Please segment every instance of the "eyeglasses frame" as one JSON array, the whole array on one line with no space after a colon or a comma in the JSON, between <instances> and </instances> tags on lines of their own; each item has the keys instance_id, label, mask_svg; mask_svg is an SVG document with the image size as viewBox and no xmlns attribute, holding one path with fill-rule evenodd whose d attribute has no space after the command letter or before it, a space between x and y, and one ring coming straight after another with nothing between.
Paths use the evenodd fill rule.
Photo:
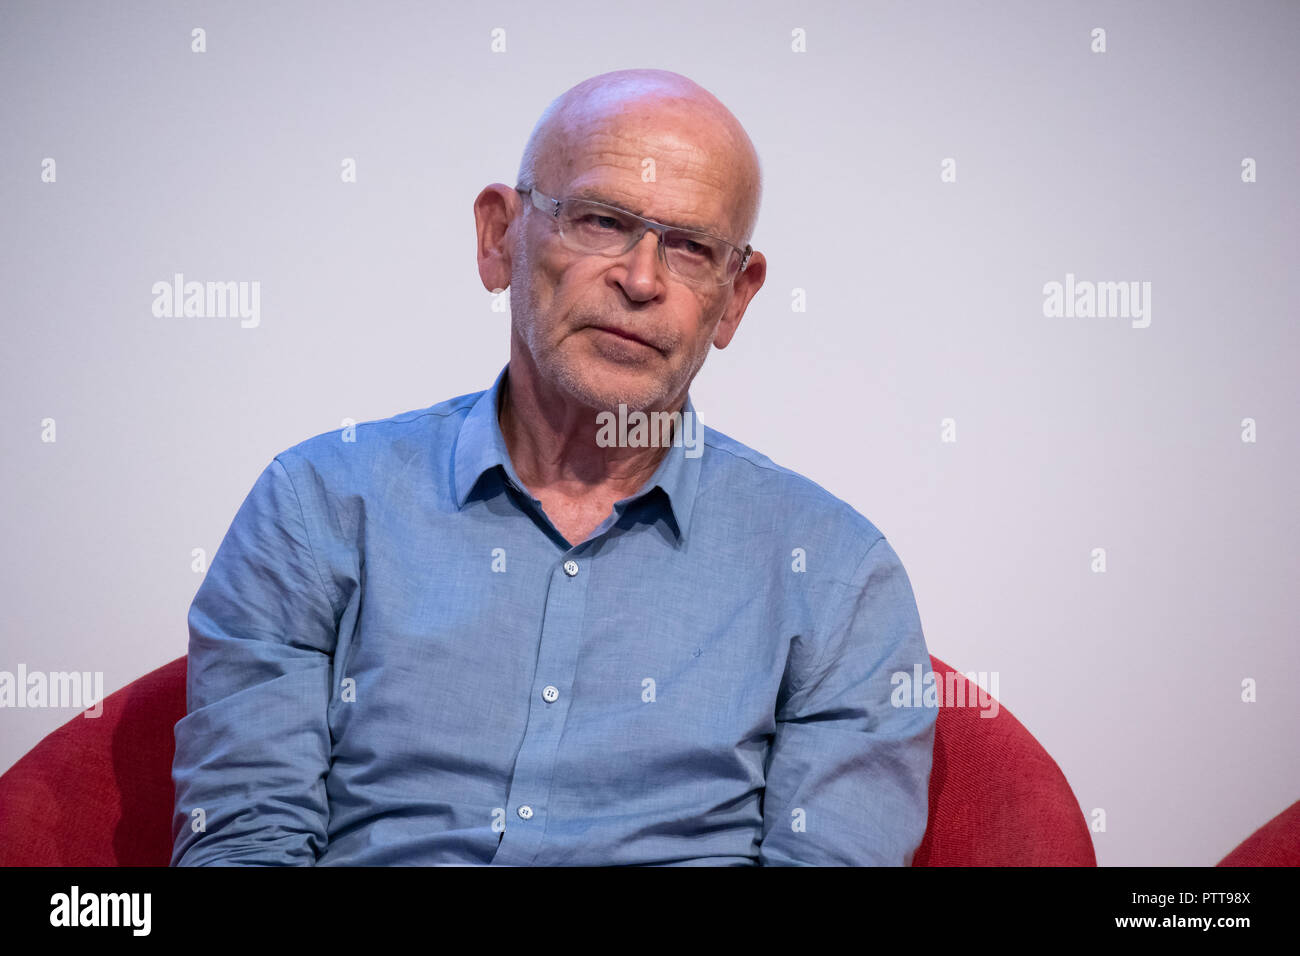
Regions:
<instances>
[{"instance_id":1,"label":"eyeglasses frame","mask_svg":"<svg viewBox=\"0 0 1300 956\"><path fill-rule=\"evenodd\" d=\"M635 237L631 244L619 255L623 255L641 241L647 231L654 231L658 238L659 257L667 264L664 248L664 231L672 231L704 236L723 243L741 255L740 265L734 274L716 285L721 288L732 282L747 266L754 251L748 243L743 249L725 238L700 230L667 224L652 220L615 205L581 197L568 197L558 199L544 195L536 187L516 186L516 191L528 196L533 206L557 220L563 203L577 201L612 210L638 221L645 227ZM678 277L691 281L687 276Z\"/></svg>"}]
</instances>

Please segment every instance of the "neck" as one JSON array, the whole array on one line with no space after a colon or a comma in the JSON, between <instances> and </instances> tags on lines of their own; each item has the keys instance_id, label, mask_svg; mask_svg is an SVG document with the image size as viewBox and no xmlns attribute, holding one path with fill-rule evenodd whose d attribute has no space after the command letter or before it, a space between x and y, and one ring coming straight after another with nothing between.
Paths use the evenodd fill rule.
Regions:
<instances>
[{"instance_id":1,"label":"neck","mask_svg":"<svg viewBox=\"0 0 1300 956\"><path fill-rule=\"evenodd\" d=\"M502 384L498 419L509 456L519 478L538 498L544 490L575 500L595 496L616 500L637 492L657 469L669 447L662 446L632 447L601 447L596 440L601 427L597 419L598 409L565 399L562 393L539 387L537 376L511 375L517 364L512 360ZM673 410L682 411L684 397Z\"/></svg>"}]
</instances>

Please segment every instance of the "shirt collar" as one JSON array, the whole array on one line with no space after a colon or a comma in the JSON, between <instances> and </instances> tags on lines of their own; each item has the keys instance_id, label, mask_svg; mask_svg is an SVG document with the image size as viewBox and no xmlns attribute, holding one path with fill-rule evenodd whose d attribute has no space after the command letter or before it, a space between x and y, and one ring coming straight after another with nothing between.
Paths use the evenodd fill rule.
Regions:
<instances>
[{"instance_id":1,"label":"shirt collar","mask_svg":"<svg viewBox=\"0 0 1300 956\"><path fill-rule=\"evenodd\" d=\"M508 363L498 374L491 388L481 394L461 424L453 456L454 497L458 508L463 508L473 489L484 473L498 466L502 468L512 484L523 492L524 485L512 465L498 419L498 405L507 379ZM688 390L684 411L692 424L687 434L698 435L701 446L694 449L694 457L688 456L685 444L669 446L656 471L638 492L615 503L619 509L660 487L668 498L679 542L685 540L693 512L699 481L705 429L698 419Z\"/></svg>"}]
</instances>

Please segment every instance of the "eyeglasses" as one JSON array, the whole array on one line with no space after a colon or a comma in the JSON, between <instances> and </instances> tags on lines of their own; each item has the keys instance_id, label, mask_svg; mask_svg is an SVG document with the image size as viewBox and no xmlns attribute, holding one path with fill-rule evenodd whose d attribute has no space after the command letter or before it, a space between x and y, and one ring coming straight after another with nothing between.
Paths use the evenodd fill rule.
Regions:
<instances>
[{"instance_id":1,"label":"eyeglasses","mask_svg":"<svg viewBox=\"0 0 1300 956\"><path fill-rule=\"evenodd\" d=\"M517 186L516 190L530 198L533 206L555 218L561 240L574 251L617 257L629 252L650 229L657 233L659 256L672 273L690 282L707 285L725 285L746 268L753 251L749 244L742 249L723 239L706 233L662 224L642 217L616 206L590 200L571 198L561 200L548 197L531 187Z\"/></svg>"}]
</instances>

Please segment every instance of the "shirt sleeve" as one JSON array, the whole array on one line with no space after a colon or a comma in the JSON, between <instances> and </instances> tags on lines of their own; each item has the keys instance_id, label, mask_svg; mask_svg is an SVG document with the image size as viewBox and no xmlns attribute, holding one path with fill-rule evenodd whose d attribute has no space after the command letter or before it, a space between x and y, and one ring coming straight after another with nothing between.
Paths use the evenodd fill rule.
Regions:
<instances>
[{"instance_id":1,"label":"shirt sleeve","mask_svg":"<svg viewBox=\"0 0 1300 956\"><path fill-rule=\"evenodd\" d=\"M332 685L332 655L337 639L337 621L314 557L300 503L288 471L277 457L264 469L238 511L215 556L190 608L186 716L175 725L173 846L172 865L312 865L327 842L328 805L324 780L330 765L331 741L327 717Z\"/></svg>"},{"instance_id":2,"label":"shirt sleeve","mask_svg":"<svg viewBox=\"0 0 1300 956\"><path fill-rule=\"evenodd\" d=\"M937 711L932 707L893 706L894 674L905 673L909 682L930 672L930 662L911 585L896 553L882 536L870 547L852 576L849 586L826 612L818 639L825 641L816 664L790 678L793 690L779 699L775 733L768 759L759 865L909 865L927 827L929 785Z\"/></svg>"}]
</instances>

